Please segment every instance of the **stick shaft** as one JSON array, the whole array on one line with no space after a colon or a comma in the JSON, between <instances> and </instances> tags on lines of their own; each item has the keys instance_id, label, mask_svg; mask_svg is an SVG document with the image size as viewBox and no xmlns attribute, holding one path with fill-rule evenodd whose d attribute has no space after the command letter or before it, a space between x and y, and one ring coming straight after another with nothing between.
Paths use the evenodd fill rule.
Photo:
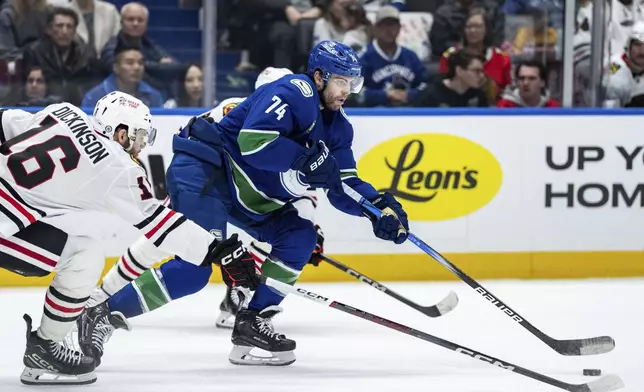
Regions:
<instances>
[{"instance_id":1,"label":"stick shaft","mask_svg":"<svg viewBox=\"0 0 644 392\"><path fill-rule=\"evenodd\" d=\"M403 333L479 360L496 367L507 370L562 389L569 390L574 390L577 386L563 382L519 366L510 363L449 341L373 314L339 302L327 297L300 287L292 286L268 277L262 276L262 282L285 294L293 294L366 320Z\"/></svg>"},{"instance_id":2,"label":"stick shaft","mask_svg":"<svg viewBox=\"0 0 644 392\"><path fill-rule=\"evenodd\" d=\"M555 350L556 341L535 327L523 317L503 303L499 298L495 296L488 290L484 288L477 282L431 247L411 232L408 232L408 240L434 259L458 277L472 288L478 293L495 305L501 311L506 314L534 335ZM382 214L375 206L346 184L342 184L345 193L365 208L377 216Z\"/></svg>"},{"instance_id":3,"label":"stick shaft","mask_svg":"<svg viewBox=\"0 0 644 392\"><path fill-rule=\"evenodd\" d=\"M323 254L318 255L326 262L360 281L365 283L391 297L399 301L412 308L432 317L438 317L442 315L439 309L435 306L422 306L408 299L382 284L371 278Z\"/></svg>"}]
</instances>

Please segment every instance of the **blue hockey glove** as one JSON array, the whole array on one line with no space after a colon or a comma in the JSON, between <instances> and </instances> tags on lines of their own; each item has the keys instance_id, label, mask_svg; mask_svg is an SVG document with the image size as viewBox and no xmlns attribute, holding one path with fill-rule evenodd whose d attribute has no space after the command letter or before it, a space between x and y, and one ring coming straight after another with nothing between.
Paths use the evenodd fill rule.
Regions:
<instances>
[{"instance_id":1,"label":"blue hockey glove","mask_svg":"<svg viewBox=\"0 0 644 392\"><path fill-rule=\"evenodd\" d=\"M407 237L407 232L409 229L407 215L398 201L388 192L369 199L373 205L382 211L382 216L378 218L368 211L364 209L364 213L372 222L373 230L376 237L399 244L403 243Z\"/></svg>"},{"instance_id":2,"label":"blue hockey glove","mask_svg":"<svg viewBox=\"0 0 644 392\"><path fill-rule=\"evenodd\" d=\"M209 117L201 117L193 116L189 121L180 131L180 135L182 135L188 139L193 133L212 132L212 125L215 121Z\"/></svg>"},{"instance_id":3,"label":"blue hockey glove","mask_svg":"<svg viewBox=\"0 0 644 392\"><path fill-rule=\"evenodd\" d=\"M330 153L323 141L318 141L317 144L310 148L292 164L292 169L297 170L303 173L308 184L314 188L326 188L334 192L343 193L339 167L336 160Z\"/></svg>"}]
</instances>

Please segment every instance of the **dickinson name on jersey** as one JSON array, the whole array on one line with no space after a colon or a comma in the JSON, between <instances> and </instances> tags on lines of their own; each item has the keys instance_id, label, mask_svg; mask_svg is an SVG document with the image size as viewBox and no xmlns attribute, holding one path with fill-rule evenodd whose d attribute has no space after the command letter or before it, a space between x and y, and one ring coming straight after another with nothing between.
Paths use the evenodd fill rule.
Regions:
<instances>
[{"instance_id":1,"label":"dickinson name on jersey","mask_svg":"<svg viewBox=\"0 0 644 392\"><path fill-rule=\"evenodd\" d=\"M51 113L52 115L62 122L68 125L80 145L83 146L84 151L90 158L95 165L110 155L105 146L99 141L97 136L93 131L93 127L89 124L87 124L81 116L73 111L70 107L65 106Z\"/></svg>"}]
</instances>

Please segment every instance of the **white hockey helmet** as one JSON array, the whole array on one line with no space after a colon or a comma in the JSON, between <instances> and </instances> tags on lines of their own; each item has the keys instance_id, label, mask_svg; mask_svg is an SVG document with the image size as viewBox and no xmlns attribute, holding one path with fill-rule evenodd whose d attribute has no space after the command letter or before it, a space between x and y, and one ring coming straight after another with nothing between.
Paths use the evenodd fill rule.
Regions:
<instances>
[{"instance_id":1,"label":"white hockey helmet","mask_svg":"<svg viewBox=\"0 0 644 392\"><path fill-rule=\"evenodd\" d=\"M257 78L255 84L255 89L257 89L263 85L277 80L286 75L294 74L291 70L287 68L280 68L268 67L262 71Z\"/></svg>"},{"instance_id":2,"label":"white hockey helmet","mask_svg":"<svg viewBox=\"0 0 644 392\"><path fill-rule=\"evenodd\" d=\"M98 131L111 139L118 127L125 127L127 130L127 135L131 142L126 151L130 151L134 145L139 146L141 151L146 145L153 145L156 137L156 129L152 128L150 109L141 101L137 98L126 93L115 91L106 95L97 101L93 114Z\"/></svg>"},{"instance_id":3,"label":"white hockey helmet","mask_svg":"<svg viewBox=\"0 0 644 392\"><path fill-rule=\"evenodd\" d=\"M640 21L641 22L636 22L633 26L629 34L627 44L627 48L630 48L631 45L634 40L641 41L639 42L644 42L644 22Z\"/></svg>"}]
</instances>

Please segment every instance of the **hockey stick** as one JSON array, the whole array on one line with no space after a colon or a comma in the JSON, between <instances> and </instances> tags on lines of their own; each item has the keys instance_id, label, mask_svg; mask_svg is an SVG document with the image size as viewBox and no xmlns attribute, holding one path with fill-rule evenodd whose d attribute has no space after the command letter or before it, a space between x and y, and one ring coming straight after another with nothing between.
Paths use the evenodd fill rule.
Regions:
<instances>
[{"instance_id":1,"label":"hockey stick","mask_svg":"<svg viewBox=\"0 0 644 392\"><path fill-rule=\"evenodd\" d=\"M454 309L458 303L458 296L452 291L442 300L437 304L430 306L422 306L411 301L376 281L358 272L339 262L332 259L325 255L320 253L319 257L326 262L341 270L351 276L394 298L430 317L439 317L448 313ZM252 250L259 253L265 257L269 257L268 253L261 249L253 246Z\"/></svg>"},{"instance_id":2,"label":"hockey stick","mask_svg":"<svg viewBox=\"0 0 644 392\"><path fill-rule=\"evenodd\" d=\"M502 369L508 370L544 383L572 392L608 392L625 387L622 381L617 375L608 375L594 381L583 384L570 384L544 375L476 351L432 335L395 322L336 301L303 288L293 286L262 275L261 282L285 295L289 293L341 311L366 320L406 334L468 356Z\"/></svg>"},{"instance_id":3,"label":"hockey stick","mask_svg":"<svg viewBox=\"0 0 644 392\"><path fill-rule=\"evenodd\" d=\"M415 245L433 258L467 284L482 296L493 304L500 310L509 316L539 339L561 355L573 356L576 355L593 355L605 353L614 349L615 345L614 339L608 336L604 336L581 339L560 340L550 337L534 326L523 317L504 303L497 297L490 292L431 247L412 233L408 232L408 239ZM383 213L367 200L347 185L343 184L345 193L369 211L379 217Z\"/></svg>"},{"instance_id":4,"label":"hockey stick","mask_svg":"<svg viewBox=\"0 0 644 392\"><path fill-rule=\"evenodd\" d=\"M450 291L446 297L437 304L429 306L422 306L406 298L380 283L323 254L319 254L320 258L329 264L365 283L391 297L430 317L436 318L445 315L454 309L458 303L458 298L455 292Z\"/></svg>"}]
</instances>

